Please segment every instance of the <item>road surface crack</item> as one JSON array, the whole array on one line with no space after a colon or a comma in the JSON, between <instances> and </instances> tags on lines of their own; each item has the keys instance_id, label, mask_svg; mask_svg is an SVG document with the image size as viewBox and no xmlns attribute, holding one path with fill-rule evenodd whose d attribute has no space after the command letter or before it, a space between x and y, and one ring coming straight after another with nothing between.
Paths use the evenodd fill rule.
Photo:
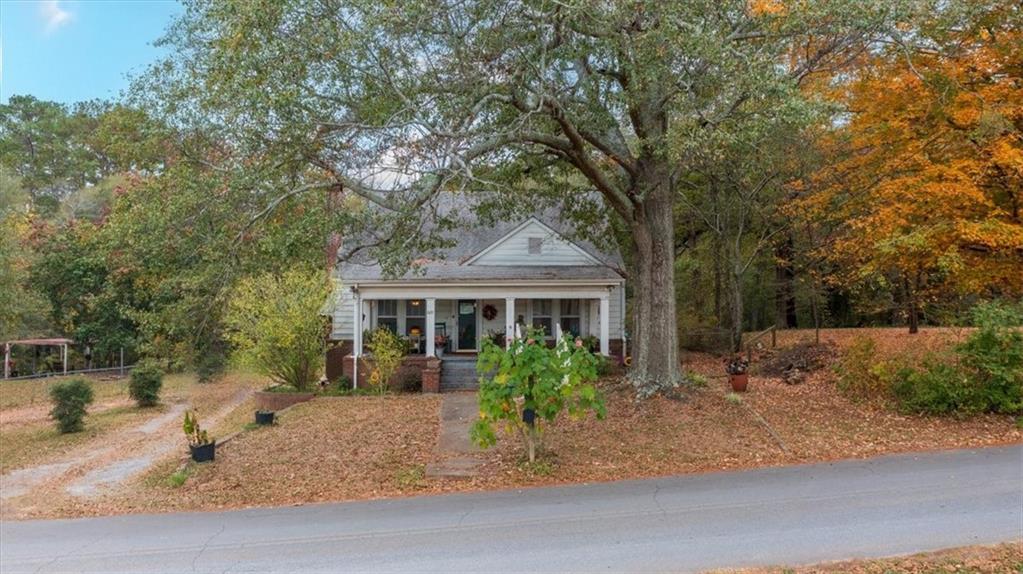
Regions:
<instances>
[{"instance_id":1,"label":"road surface crack","mask_svg":"<svg viewBox=\"0 0 1023 574\"><path fill-rule=\"evenodd\" d=\"M201 548L192 561L192 571L195 572L198 560L203 554L215 538L221 535L226 529L226 524L222 524L219 530L209 537L205 542Z\"/></svg>"}]
</instances>

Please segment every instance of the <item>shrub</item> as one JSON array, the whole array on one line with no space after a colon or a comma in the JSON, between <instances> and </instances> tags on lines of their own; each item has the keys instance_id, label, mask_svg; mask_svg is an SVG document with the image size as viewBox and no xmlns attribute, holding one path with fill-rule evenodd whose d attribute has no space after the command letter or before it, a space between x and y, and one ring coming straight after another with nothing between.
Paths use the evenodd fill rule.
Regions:
<instances>
[{"instance_id":1,"label":"shrub","mask_svg":"<svg viewBox=\"0 0 1023 574\"><path fill-rule=\"evenodd\" d=\"M838 389L849 397L860 400L888 397L896 377L901 368L900 361L878 359L875 340L861 336L855 338L836 368Z\"/></svg>"},{"instance_id":2,"label":"shrub","mask_svg":"<svg viewBox=\"0 0 1023 574\"><path fill-rule=\"evenodd\" d=\"M607 413L602 396L591 383L597 379L597 358L584 347L571 345L565 337L552 349L543 344L542 331L530 330L526 338L515 339L507 350L485 340L476 366L481 378L478 396L480 416L471 429L471 438L483 448L496 444L494 425L503 421L503 426L510 431L517 431L524 441L530 464L535 462L544 426L553 422L560 413L567 410L570 416L580 416L589 410L602 419Z\"/></svg>"},{"instance_id":3,"label":"shrub","mask_svg":"<svg viewBox=\"0 0 1023 574\"><path fill-rule=\"evenodd\" d=\"M892 392L901 410L913 413L938 415L955 414L969 414L982 409L964 372L954 365L933 362L929 362L923 370L908 369L901 373L892 387Z\"/></svg>"},{"instance_id":4,"label":"shrub","mask_svg":"<svg viewBox=\"0 0 1023 574\"><path fill-rule=\"evenodd\" d=\"M1023 409L1023 334L1016 327L1023 319L1017 309L991 304L981 304L974 309L973 316L978 329L955 349L957 362L947 363L929 360L921 371L906 370L892 389L901 409L908 412L941 415L967 415L982 412L1014 414Z\"/></svg>"},{"instance_id":5,"label":"shrub","mask_svg":"<svg viewBox=\"0 0 1023 574\"><path fill-rule=\"evenodd\" d=\"M1023 322L1023 313L1020 308L988 303L979 305L973 311L974 322L979 328L957 350L964 368L968 371L979 390L984 410L999 413L1014 413L1023 409L1023 332L1018 328Z\"/></svg>"},{"instance_id":6,"label":"shrub","mask_svg":"<svg viewBox=\"0 0 1023 574\"><path fill-rule=\"evenodd\" d=\"M132 370L129 386L129 396L141 407L150 407L156 405L159 400L159 394L162 387L163 371L153 363L142 363Z\"/></svg>"},{"instance_id":7,"label":"shrub","mask_svg":"<svg viewBox=\"0 0 1023 574\"><path fill-rule=\"evenodd\" d=\"M210 348L200 353L196 360L196 367L198 382L203 384L215 382L224 372L226 365L226 356L222 349Z\"/></svg>"},{"instance_id":8,"label":"shrub","mask_svg":"<svg viewBox=\"0 0 1023 574\"><path fill-rule=\"evenodd\" d=\"M56 420L58 430L62 433L68 433L80 431L83 427L83 419L88 406L92 403L94 398L91 386L85 379L78 378L54 385L50 390L50 396L54 405L50 415Z\"/></svg>"},{"instance_id":9,"label":"shrub","mask_svg":"<svg viewBox=\"0 0 1023 574\"><path fill-rule=\"evenodd\" d=\"M290 385L302 391L317 380L325 352L324 324L320 311L329 293L329 286L321 271L305 271L293 270L278 274L269 273L244 279L239 284L229 302L225 322L230 329L225 335L235 348L235 358L240 362L251 366L278 383Z\"/></svg>"},{"instance_id":10,"label":"shrub","mask_svg":"<svg viewBox=\"0 0 1023 574\"><path fill-rule=\"evenodd\" d=\"M370 354L367 358L371 368L369 379L369 384L381 394L387 391L389 382L401 365L407 348L405 341L386 328L379 328L370 333L367 345Z\"/></svg>"}]
</instances>

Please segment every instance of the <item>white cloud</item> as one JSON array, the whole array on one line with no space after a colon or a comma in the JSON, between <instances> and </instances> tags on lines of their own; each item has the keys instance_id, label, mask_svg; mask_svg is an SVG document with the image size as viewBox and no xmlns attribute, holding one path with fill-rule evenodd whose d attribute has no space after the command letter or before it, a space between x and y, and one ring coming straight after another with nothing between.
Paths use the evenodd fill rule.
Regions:
<instances>
[{"instance_id":1,"label":"white cloud","mask_svg":"<svg viewBox=\"0 0 1023 574\"><path fill-rule=\"evenodd\" d=\"M43 0L40 4L40 12L45 24L45 32L51 33L71 21L72 17L72 13L60 7L58 0Z\"/></svg>"}]
</instances>

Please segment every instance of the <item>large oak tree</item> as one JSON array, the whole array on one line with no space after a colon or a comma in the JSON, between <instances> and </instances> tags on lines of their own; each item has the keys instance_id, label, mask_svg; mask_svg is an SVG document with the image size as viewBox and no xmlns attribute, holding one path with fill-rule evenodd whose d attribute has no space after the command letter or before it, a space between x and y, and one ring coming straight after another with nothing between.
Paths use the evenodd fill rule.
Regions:
<instances>
[{"instance_id":1,"label":"large oak tree","mask_svg":"<svg viewBox=\"0 0 1023 574\"><path fill-rule=\"evenodd\" d=\"M518 202L536 191L572 204L597 196L619 230L632 292L632 377L643 395L681 381L676 340L673 213L678 183L696 159L704 163L741 127L769 120L772 108L812 107L798 88L801 81L819 69L842 65L892 19L895 3L879 0L797 1L698 0L683 2L636 2L514 1L246 0L212 2L195 0L166 37L174 53L139 84L152 110L163 110L174 125L203 131L231 145L225 169L260 169L251 189L269 211L283 198L316 190L340 190L369 204L384 254L407 254L419 237L402 236L430 206L439 191L474 192Z\"/></svg>"}]
</instances>

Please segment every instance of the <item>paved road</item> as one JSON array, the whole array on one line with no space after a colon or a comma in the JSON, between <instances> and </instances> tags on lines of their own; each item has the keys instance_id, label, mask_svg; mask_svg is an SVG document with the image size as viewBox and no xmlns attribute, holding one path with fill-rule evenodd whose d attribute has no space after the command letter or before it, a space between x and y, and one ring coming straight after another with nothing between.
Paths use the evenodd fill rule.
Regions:
<instances>
[{"instance_id":1,"label":"paved road","mask_svg":"<svg viewBox=\"0 0 1023 574\"><path fill-rule=\"evenodd\" d=\"M891 555L963 545L1023 539L1023 447L1009 447L886 457L871 460L592 485L232 512L135 516L63 521L5 522L0 527L0 571L7 573L30 571L234 572L243 571L315 572L370 571L458 572L503 571L696 571L717 567L805 563L854 557Z\"/></svg>"}]
</instances>

